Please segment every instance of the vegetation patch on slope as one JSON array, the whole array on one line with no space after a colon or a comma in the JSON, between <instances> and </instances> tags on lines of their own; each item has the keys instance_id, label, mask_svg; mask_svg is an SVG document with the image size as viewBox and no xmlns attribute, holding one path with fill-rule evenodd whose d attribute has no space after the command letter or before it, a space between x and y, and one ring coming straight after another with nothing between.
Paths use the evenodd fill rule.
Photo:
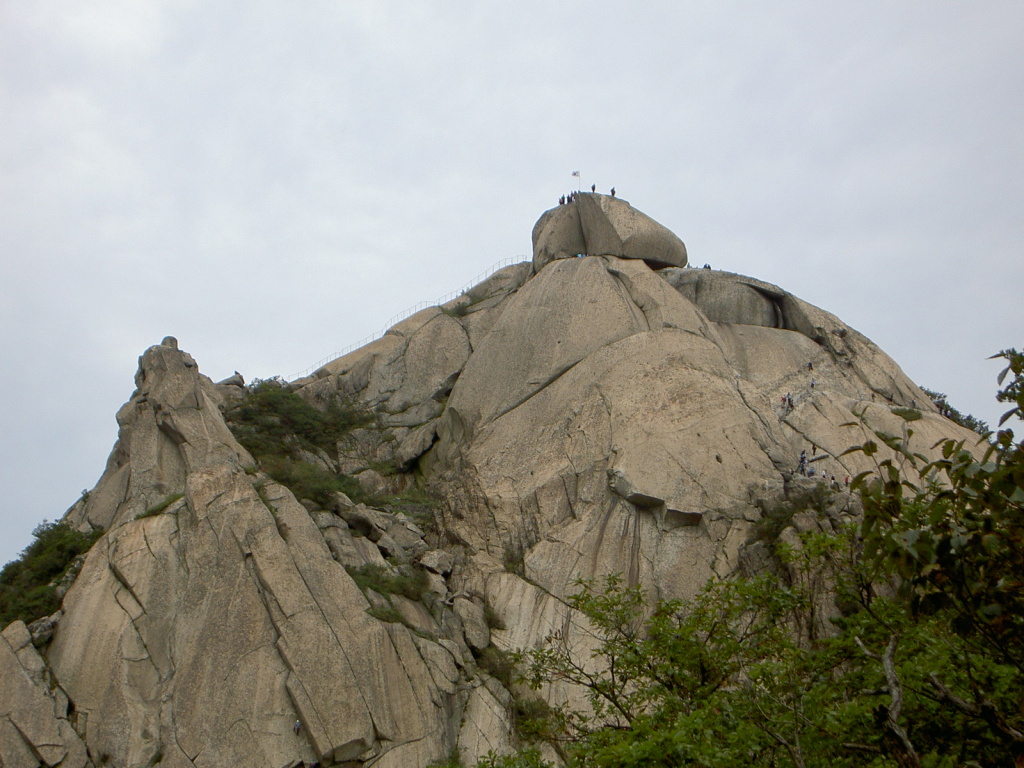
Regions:
<instances>
[{"instance_id":1,"label":"vegetation patch on slope","mask_svg":"<svg viewBox=\"0 0 1024 768\"><path fill-rule=\"evenodd\" d=\"M34 541L22 552L19 558L6 564L0 572L0 628L19 619L28 623L57 611L60 601L55 589L77 556L85 554L102 533L101 529L85 534L63 523L49 523L45 521L33 530Z\"/></svg>"},{"instance_id":2,"label":"vegetation patch on slope","mask_svg":"<svg viewBox=\"0 0 1024 768\"><path fill-rule=\"evenodd\" d=\"M350 430L372 422L372 414L347 402L337 401L322 411L312 406L276 379L253 381L244 400L226 411L225 419L234 436L254 457L262 469L276 481L288 487L298 499L307 498L325 506L334 492L343 492L357 502L366 500L361 485L351 476L331 471L304 458L309 454L324 454L331 460L337 460L337 444Z\"/></svg>"}]
</instances>

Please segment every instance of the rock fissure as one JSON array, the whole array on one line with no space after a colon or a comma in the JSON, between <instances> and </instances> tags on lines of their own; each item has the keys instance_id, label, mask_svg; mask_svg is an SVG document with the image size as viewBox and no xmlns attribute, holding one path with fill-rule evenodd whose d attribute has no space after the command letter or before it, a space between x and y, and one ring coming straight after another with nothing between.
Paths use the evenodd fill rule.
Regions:
<instances>
[{"instance_id":1,"label":"rock fissure","mask_svg":"<svg viewBox=\"0 0 1024 768\"><path fill-rule=\"evenodd\" d=\"M145 614L146 610L143 602L138 596L127 578L116 563L113 558L108 560L108 567L115 579L129 594L138 606L141 612Z\"/></svg>"},{"instance_id":2,"label":"rock fissure","mask_svg":"<svg viewBox=\"0 0 1024 768\"><path fill-rule=\"evenodd\" d=\"M50 747L64 750L66 756L65 744L61 743L53 743L43 742L37 744L23 729L15 720L8 715L6 719L18 734L19 737L24 745L32 754L39 764L43 766L53 764L48 762L41 750L46 747Z\"/></svg>"},{"instance_id":3,"label":"rock fissure","mask_svg":"<svg viewBox=\"0 0 1024 768\"><path fill-rule=\"evenodd\" d=\"M586 359L584 358L566 366L542 380L539 380L539 386L535 389L519 399L507 408L499 410L493 418L491 422L496 421L515 410L542 392Z\"/></svg>"},{"instance_id":4,"label":"rock fissure","mask_svg":"<svg viewBox=\"0 0 1024 768\"><path fill-rule=\"evenodd\" d=\"M642 321L645 327L639 330L650 332L661 324L652 325L645 303L635 295L632 285L627 276L620 271L612 268L606 269L615 282L623 298L637 319Z\"/></svg>"},{"instance_id":5,"label":"rock fissure","mask_svg":"<svg viewBox=\"0 0 1024 768\"><path fill-rule=\"evenodd\" d=\"M566 503L569 509L570 515L573 519L578 519L573 502L574 493L570 491L564 474L561 478L562 487L565 495ZM576 467L573 464L574 472ZM578 479L578 471L576 474ZM571 459L570 460L570 464L572 464Z\"/></svg>"},{"instance_id":6,"label":"rock fissure","mask_svg":"<svg viewBox=\"0 0 1024 768\"><path fill-rule=\"evenodd\" d=\"M157 556L151 544L145 522L143 520L142 531L143 540L146 546L147 551L153 560L157 560Z\"/></svg>"},{"instance_id":7,"label":"rock fissure","mask_svg":"<svg viewBox=\"0 0 1024 768\"><path fill-rule=\"evenodd\" d=\"M173 736L175 745L183 757L184 756L186 760L194 766L195 764L195 758L199 755L202 750L201 748L197 750L195 754L189 755L188 751L184 749L180 742L177 729L172 727L171 732ZM172 714L174 708L172 700Z\"/></svg>"},{"instance_id":8,"label":"rock fissure","mask_svg":"<svg viewBox=\"0 0 1024 768\"><path fill-rule=\"evenodd\" d=\"M227 681L232 675L234 671L246 661L249 657L262 651L268 648L276 648L276 643L279 635L272 640L257 646L247 651L243 654L235 659L231 665L225 670L221 678L222 682Z\"/></svg>"}]
</instances>

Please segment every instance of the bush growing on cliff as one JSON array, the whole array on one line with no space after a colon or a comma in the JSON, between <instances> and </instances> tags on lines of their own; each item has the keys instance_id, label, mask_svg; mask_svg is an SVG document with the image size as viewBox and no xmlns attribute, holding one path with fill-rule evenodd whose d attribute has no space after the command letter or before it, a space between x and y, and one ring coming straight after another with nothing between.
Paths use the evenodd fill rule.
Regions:
<instances>
[{"instance_id":1,"label":"bush growing on cliff","mask_svg":"<svg viewBox=\"0 0 1024 768\"><path fill-rule=\"evenodd\" d=\"M285 387L278 379L253 382L244 401L226 411L225 419L234 436L253 456L268 475L291 490L298 499L307 498L325 506L334 492L343 492L357 501L363 501L365 496L359 483L352 477L331 471L301 458L302 451L315 453L321 450L333 459L337 459L337 441L354 428L372 422L372 414L349 403L334 402L324 411L319 410Z\"/></svg>"},{"instance_id":2,"label":"bush growing on cliff","mask_svg":"<svg viewBox=\"0 0 1024 768\"><path fill-rule=\"evenodd\" d=\"M103 532L98 530L88 533L82 533L61 522L49 523L44 521L33 530L34 541L22 552L19 558L6 564L0 572L0 628L7 626L10 622L20 619L27 623L53 613L59 606L60 600L56 594L56 587L75 558L86 552Z\"/></svg>"},{"instance_id":3,"label":"bush growing on cliff","mask_svg":"<svg viewBox=\"0 0 1024 768\"><path fill-rule=\"evenodd\" d=\"M336 452L336 442L351 429L372 422L372 415L348 403L335 401L324 411L319 410L285 387L278 379L255 381L249 388L246 398L242 402L228 410L225 416L236 439L256 457L264 455L278 455L291 452L296 448L314 451L321 449L332 455Z\"/></svg>"},{"instance_id":4,"label":"bush growing on cliff","mask_svg":"<svg viewBox=\"0 0 1024 768\"><path fill-rule=\"evenodd\" d=\"M290 489L297 499L309 498L324 507L328 504L333 493L338 492L344 493L357 502L365 500L363 491L357 480L347 475L332 472L320 466L285 455L263 455L258 459L263 470L275 480Z\"/></svg>"},{"instance_id":5,"label":"bush growing on cliff","mask_svg":"<svg viewBox=\"0 0 1024 768\"><path fill-rule=\"evenodd\" d=\"M942 409L943 415L958 424L983 436L987 435L990 431L989 426L986 422L968 413L963 413L949 404L945 393L940 392L921 387L922 391L937 405Z\"/></svg>"},{"instance_id":6,"label":"bush growing on cliff","mask_svg":"<svg viewBox=\"0 0 1024 768\"><path fill-rule=\"evenodd\" d=\"M346 567L346 570L361 590L371 589L383 595L397 594L415 601L421 600L429 587L427 575L423 569L407 565L400 566L397 570L391 570L379 565L367 564L359 567Z\"/></svg>"}]
</instances>

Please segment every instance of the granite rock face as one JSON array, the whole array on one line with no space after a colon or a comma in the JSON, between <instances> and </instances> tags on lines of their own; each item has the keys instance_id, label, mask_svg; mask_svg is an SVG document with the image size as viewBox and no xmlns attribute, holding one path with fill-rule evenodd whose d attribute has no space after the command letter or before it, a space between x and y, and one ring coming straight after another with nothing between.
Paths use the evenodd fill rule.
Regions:
<instances>
[{"instance_id":1,"label":"granite rock face","mask_svg":"<svg viewBox=\"0 0 1024 768\"><path fill-rule=\"evenodd\" d=\"M136 391L119 415L121 434L100 484L66 518L84 528L103 523L109 528L89 553L65 600L43 660L23 623L10 625L0 646L0 700L6 708L0 739L2 765L233 766L248 764L272 766L366 764L392 767L425 765L460 748L475 762L474 745L486 743L477 724L461 729L464 714L493 699L495 682L476 668L461 618L442 575L420 602L360 589L346 569L373 565L386 573L429 552L422 530L403 515L353 504L341 495L334 510L308 511L289 491L254 469L253 460L230 436L217 403L216 389L187 355L165 341L141 356ZM509 731L508 708L498 708L500 722L487 721L500 731ZM468 637L477 645L486 641L476 623ZM452 560L440 551L429 560L435 568ZM403 618L377 618L385 607Z\"/></svg>"},{"instance_id":2,"label":"granite rock face","mask_svg":"<svg viewBox=\"0 0 1024 768\"><path fill-rule=\"evenodd\" d=\"M926 396L872 343L834 317L767 283L709 270L651 270L642 261L592 257L551 262L510 298L488 336L477 346L459 378L436 429L439 439L420 463L450 495L450 525L474 547L500 560L507 551L520 554L527 579L561 598L574 580L618 572L664 596L690 597L710 578L731 573L759 512L758 502L779 495L806 450L816 470L843 486L845 477L869 468L863 456L841 454L863 436L844 425L863 413L869 427L899 435L905 424L892 407L916 405L923 413L915 425L914 445L925 453L944 435L969 438L970 434L938 415ZM686 294L688 273L699 273L710 314ZM728 296L737 289L741 299L729 314Z\"/></svg>"},{"instance_id":3,"label":"granite rock face","mask_svg":"<svg viewBox=\"0 0 1024 768\"><path fill-rule=\"evenodd\" d=\"M642 259L654 268L673 266L686 267L687 253L684 243L670 230L634 208L626 200L599 194L579 193L567 203L544 213L533 228L533 270L539 272L549 261L582 255L595 256L613 256L625 259Z\"/></svg>"},{"instance_id":4,"label":"granite rock face","mask_svg":"<svg viewBox=\"0 0 1024 768\"><path fill-rule=\"evenodd\" d=\"M441 413L404 434L386 426L369 445L402 445L398 468L418 470L446 499L445 526L471 553L458 577L502 610L503 629L491 634L499 648L536 644L566 620L565 598L576 579L619 573L662 597L691 597L711 578L727 576L738 568L761 509L784 496L805 450L818 479L834 487L845 508L856 509L856 500L845 493L845 478L870 468L864 456L842 454L865 435L844 425L864 417L866 427L900 435L906 424L893 409L918 407L913 446L927 454L941 437L972 438L972 434L940 416L925 394L874 344L834 316L765 281L719 271L670 267L654 271L645 260L594 256L551 260L526 279L505 280L479 304L464 298L450 305L470 310L452 313L470 338L470 355L454 375L446 365L427 378L452 382ZM299 393L351 391L366 403L384 402L390 391L364 376L348 391L359 365L375 371L381 364L371 346L333 364ZM538 600L509 601L505 593L510 561L528 582L524 592L539 588L551 599L540 622L531 614ZM535 233L556 220L546 214ZM566 217L569 204L553 212Z\"/></svg>"},{"instance_id":5,"label":"granite rock face","mask_svg":"<svg viewBox=\"0 0 1024 768\"><path fill-rule=\"evenodd\" d=\"M81 768L90 764L84 744L68 720L69 702L67 695L59 686L55 686L47 665L32 644L32 638L24 623L15 621L0 634L0 750L0 765L15 768L43 765Z\"/></svg>"}]
</instances>

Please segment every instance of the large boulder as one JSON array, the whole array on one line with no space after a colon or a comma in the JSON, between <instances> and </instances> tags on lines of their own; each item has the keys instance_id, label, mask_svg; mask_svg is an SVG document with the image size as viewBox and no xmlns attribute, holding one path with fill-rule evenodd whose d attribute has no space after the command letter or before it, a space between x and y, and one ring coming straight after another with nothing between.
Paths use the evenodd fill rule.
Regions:
<instances>
[{"instance_id":1,"label":"large boulder","mask_svg":"<svg viewBox=\"0 0 1024 768\"><path fill-rule=\"evenodd\" d=\"M634 208L625 200L600 194L578 193L567 203L544 213L533 229L534 271L538 272L550 261L582 255L597 256L613 256L626 259L642 259L654 268L673 266L686 267L687 253L684 243L670 230Z\"/></svg>"}]
</instances>

